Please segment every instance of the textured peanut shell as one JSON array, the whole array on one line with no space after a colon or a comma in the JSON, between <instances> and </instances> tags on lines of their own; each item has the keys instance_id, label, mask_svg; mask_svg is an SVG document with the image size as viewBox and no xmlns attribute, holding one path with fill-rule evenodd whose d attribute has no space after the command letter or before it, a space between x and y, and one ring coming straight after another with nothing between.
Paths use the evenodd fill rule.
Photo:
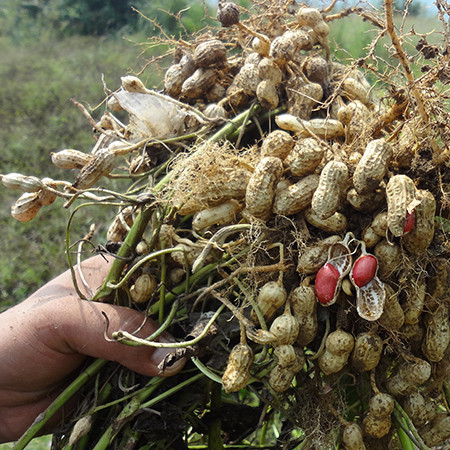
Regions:
<instances>
[{"instance_id":1,"label":"textured peanut shell","mask_svg":"<svg viewBox=\"0 0 450 450\"><path fill-rule=\"evenodd\" d=\"M284 392L291 386L293 379L296 373L288 367L284 367L280 365L276 365L271 371L269 375L269 382L270 386L274 389L274 391L279 393Z\"/></svg>"},{"instance_id":2,"label":"textured peanut shell","mask_svg":"<svg viewBox=\"0 0 450 450\"><path fill-rule=\"evenodd\" d=\"M285 159L285 165L294 176L304 176L313 173L320 163L325 153L326 149L325 145L320 141L314 138L305 138L297 141L297 142Z\"/></svg>"},{"instance_id":3,"label":"textured peanut shell","mask_svg":"<svg viewBox=\"0 0 450 450\"><path fill-rule=\"evenodd\" d=\"M342 442L346 450L366 450L363 439L362 431L358 424L352 423L345 427L342 438Z\"/></svg>"},{"instance_id":4,"label":"textured peanut shell","mask_svg":"<svg viewBox=\"0 0 450 450\"><path fill-rule=\"evenodd\" d=\"M340 236L334 235L321 241L315 246L300 250L297 268L297 272L304 274L311 274L317 272L325 263L327 259L328 253L328 249L330 245L341 240Z\"/></svg>"},{"instance_id":5,"label":"textured peanut shell","mask_svg":"<svg viewBox=\"0 0 450 450\"><path fill-rule=\"evenodd\" d=\"M230 353L226 369L222 377L222 383L226 392L228 393L233 392L237 392L245 387L250 377L250 368L253 362L254 357L253 352L249 346L245 344L237 344Z\"/></svg>"},{"instance_id":6,"label":"textured peanut shell","mask_svg":"<svg viewBox=\"0 0 450 450\"><path fill-rule=\"evenodd\" d=\"M132 214L133 210L132 207L126 207L116 216L108 229L107 234L107 240L114 242L119 242L123 240L127 232L127 227L131 226L133 222Z\"/></svg>"},{"instance_id":7,"label":"textured peanut shell","mask_svg":"<svg viewBox=\"0 0 450 450\"><path fill-rule=\"evenodd\" d=\"M339 205L340 197L345 187L348 175L348 171L347 167L344 163L336 161L331 161L326 164L321 173L318 186L313 196L311 203L311 210L321 219L326 219L330 217L336 212Z\"/></svg>"},{"instance_id":8,"label":"textured peanut shell","mask_svg":"<svg viewBox=\"0 0 450 450\"><path fill-rule=\"evenodd\" d=\"M372 227L368 225L364 230L362 234L362 239L367 248L371 248L375 246L377 243L381 241L381 237L375 233Z\"/></svg>"},{"instance_id":9,"label":"textured peanut shell","mask_svg":"<svg viewBox=\"0 0 450 450\"><path fill-rule=\"evenodd\" d=\"M187 98L192 99L200 97L208 90L213 86L216 80L217 74L214 69L209 69L197 68L195 72L184 81L181 88L181 96Z\"/></svg>"},{"instance_id":10,"label":"textured peanut shell","mask_svg":"<svg viewBox=\"0 0 450 450\"><path fill-rule=\"evenodd\" d=\"M358 193L355 188L351 188L347 193L347 202L354 208L359 211L366 213L370 213L380 209L385 201L384 191L378 190L373 191L365 193Z\"/></svg>"},{"instance_id":11,"label":"textured peanut shell","mask_svg":"<svg viewBox=\"0 0 450 450\"><path fill-rule=\"evenodd\" d=\"M403 293L405 300L402 306L404 313L404 324L414 324L419 322L419 318L421 314L424 307L425 302L426 290L426 286L424 277L423 276L414 282L410 281L406 286Z\"/></svg>"},{"instance_id":12,"label":"textured peanut shell","mask_svg":"<svg viewBox=\"0 0 450 450\"><path fill-rule=\"evenodd\" d=\"M282 130L275 130L267 135L262 142L260 151L262 157L268 156L277 157L283 160L288 156L292 149L294 145L294 140L290 134Z\"/></svg>"},{"instance_id":13,"label":"textured peanut shell","mask_svg":"<svg viewBox=\"0 0 450 450\"><path fill-rule=\"evenodd\" d=\"M141 274L135 281L134 285L130 289L130 293L132 300L136 303L143 303L149 300L155 290L157 286L156 279L152 276L148 274Z\"/></svg>"},{"instance_id":14,"label":"textured peanut shell","mask_svg":"<svg viewBox=\"0 0 450 450\"><path fill-rule=\"evenodd\" d=\"M356 338L351 360L352 365L360 372L369 371L375 368L378 364L380 360L383 347L383 341L379 336L373 333L368 333L364 332L359 334Z\"/></svg>"},{"instance_id":15,"label":"textured peanut shell","mask_svg":"<svg viewBox=\"0 0 450 450\"><path fill-rule=\"evenodd\" d=\"M52 204L56 199L56 194L45 188L38 190L38 199L41 204L41 205L46 206Z\"/></svg>"},{"instance_id":16,"label":"textured peanut shell","mask_svg":"<svg viewBox=\"0 0 450 450\"><path fill-rule=\"evenodd\" d=\"M38 178L33 176L27 176L17 173L10 173L6 175L0 175L0 178L4 186L9 189L18 189L24 192L36 192L40 190L44 185L42 181Z\"/></svg>"},{"instance_id":17,"label":"textured peanut shell","mask_svg":"<svg viewBox=\"0 0 450 450\"><path fill-rule=\"evenodd\" d=\"M242 206L235 200L232 199L228 201L216 206L202 210L194 214L192 224L193 230L200 230L215 225L222 225L231 223L235 218Z\"/></svg>"},{"instance_id":18,"label":"textured peanut shell","mask_svg":"<svg viewBox=\"0 0 450 450\"><path fill-rule=\"evenodd\" d=\"M345 79L342 83L341 87L345 96L351 100L359 100L363 104L370 108L373 107L373 104L370 92L360 81L350 77Z\"/></svg>"},{"instance_id":19,"label":"textured peanut shell","mask_svg":"<svg viewBox=\"0 0 450 450\"><path fill-rule=\"evenodd\" d=\"M403 237L403 246L412 254L419 254L424 252L430 245L433 239L435 227L435 223L436 201L433 195L429 191L423 190L418 190L415 197L421 202L415 207L415 222L412 231Z\"/></svg>"},{"instance_id":20,"label":"textured peanut shell","mask_svg":"<svg viewBox=\"0 0 450 450\"><path fill-rule=\"evenodd\" d=\"M379 323L385 328L391 331L399 330L403 326L405 317L403 310L399 303L397 294L391 286L385 284L385 289L386 295L384 307L383 312L379 319Z\"/></svg>"},{"instance_id":21,"label":"textured peanut shell","mask_svg":"<svg viewBox=\"0 0 450 450\"><path fill-rule=\"evenodd\" d=\"M387 221L389 229L394 236L398 237L403 235L403 229L408 209L415 198L415 186L412 179L405 175L394 175L389 181L386 187L386 195L388 211Z\"/></svg>"},{"instance_id":22,"label":"textured peanut shell","mask_svg":"<svg viewBox=\"0 0 450 450\"><path fill-rule=\"evenodd\" d=\"M323 89L319 83L308 83L299 77L287 81L285 86L287 96L288 112L299 119L308 120L310 119L313 108L317 106L323 96Z\"/></svg>"},{"instance_id":23,"label":"textured peanut shell","mask_svg":"<svg viewBox=\"0 0 450 450\"><path fill-rule=\"evenodd\" d=\"M33 219L39 211L42 205L38 198L38 193L30 193L26 192L19 197L15 203L11 208L11 215L17 220L21 222L27 222Z\"/></svg>"},{"instance_id":24,"label":"textured peanut shell","mask_svg":"<svg viewBox=\"0 0 450 450\"><path fill-rule=\"evenodd\" d=\"M91 187L103 176L108 174L113 170L115 163L115 155L105 147L97 151L93 157L80 171L73 185L74 188L79 189L86 189Z\"/></svg>"},{"instance_id":25,"label":"textured peanut shell","mask_svg":"<svg viewBox=\"0 0 450 450\"><path fill-rule=\"evenodd\" d=\"M434 403L429 399L426 400L420 392L416 391L406 397L403 404L403 408L416 427L421 427L429 421L433 419L436 414L436 407Z\"/></svg>"},{"instance_id":26,"label":"textured peanut shell","mask_svg":"<svg viewBox=\"0 0 450 450\"><path fill-rule=\"evenodd\" d=\"M266 320L270 320L278 309L285 303L287 296L286 290L284 288L280 283L274 281L270 281L263 285L258 293L257 304L262 314ZM253 310L251 313L251 318L255 323L258 321L256 313Z\"/></svg>"},{"instance_id":27,"label":"textured peanut shell","mask_svg":"<svg viewBox=\"0 0 450 450\"><path fill-rule=\"evenodd\" d=\"M375 216L371 224L371 226L374 231L378 236L382 237L386 237L387 229L388 229L387 220L387 211L382 211Z\"/></svg>"},{"instance_id":28,"label":"textured peanut shell","mask_svg":"<svg viewBox=\"0 0 450 450\"><path fill-rule=\"evenodd\" d=\"M195 213L209 207L216 206L231 199L239 200L244 198L251 175L248 170L234 167L219 167L215 172L213 177L208 177L208 179L203 179L201 184L197 183L190 192L185 192L177 190L177 183L175 183L175 193L171 201L178 209L179 214L183 215Z\"/></svg>"},{"instance_id":29,"label":"textured peanut shell","mask_svg":"<svg viewBox=\"0 0 450 450\"><path fill-rule=\"evenodd\" d=\"M420 434L426 445L430 447L434 447L439 445L446 441L450 438L450 415L447 413L440 413L434 418L432 422L420 430Z\"/></svg>"},{"instance_id":30,"label":"textured peanut shell","mask_svg":"<svg viewBox=\"0 0 450 450\"><path fill-rule=\"evenodd\" d=\"M215 39L213 40L205 41L196 46L193 55L193 60L197 67L206 68L213 66L222 66L226 59L226 47L220 40Z\"/></svg>"},{"instance_id":31,"label":"textured peanut shell","mask_svg":"<svg viewBox=\"0 0 450 450\"><path fill-rule=\"evenodd\" d=\"M276 108L279 103L279 98L278 94L277 89L274 83L269 80L262 80L258 85L256 90L256 94L257 98L262 107L270 110Z\"/></svg>"},{"instance_id":32,"label":"textured peanut shell","mask_svg":"<svg viewBox=\"0 0 450 450\"><path fill-rule=\"evenodd\" d=\"M333 373L336 373L343 369L347 362L350 354L338 355L334 354L327 350L326 349L319 359L319 366L322 371L325 375L329 375Z\"/></svg>"},{"instance_id":33,"label":"textured peanut shell","mask_svg":"<svg viewBox=\"0 0 450 450\"><path fill-rule=\"evenodd\" d=\"M336 212L332 215L326 219L320 219L311 209L307 209L304 214L307 222L315 227L327 232L331 233L336 232L340 232L345 230L347 226L347 220L345 216L340 212Z\"/></svg>"},{"instance_id":34,"label":"textured peanut shell","mask_svg":"<svg viewBox=\"0 0 450 450\"><path fill-rule=\"evenodd\" d=\"M402 259L402 253L401 249L398 245L394 245L390 244L384 239L376 245L374 249L374 254L378 260L378 276L383 280L388 278L398 269Z\"/></svg>"},{"instance_id":35,"label":"textured peanut shell","mask_svg":"<svg viewBox=\"0 0 450 450\"><path fill-rule=\"evenodd\" d=\"M279 158L271 157L263 157L257 165L248 183L245 198L247 209L250 214L254 216L265 220L270 217L275 189L277 183L281 177L283 170L283 166L282 162Z\"/></svg>"},{"instance_id":36,"label":"textured peanut shell","mask_svg":"<svg viewBox=\"0 0 450 450\"><path fill-rule=\"evenodd\" d=\"M319 176L312 174L303 178L295 184L287 186L283 189L277 187L275 192L272 210L275 214L288 215L293 215L309 207L311 203L311 201L319 183Z\"/></svg>"},{"instance_id":37,"label":"textured peanut shell","mask_svg":"<svg viewBox=\"0 0 450 450\"><path fill-rule=\"evenodd\" d=\"M393 152L392 147L388 142L383 139L378 139L369 142L367 145L363 155L356 167L353 177L353 183L355 188L358 193L364 193L376 189L379 185L385 174L387 169L388 163L392 157Z\"/></svg>"},{"instance_id":38,"label":"textured peanut shell","mask_svg":"<svg viewBox=\"0 0 450 450\"><path fill-rule=\"evenodd\" d=\"M277 345L293 344L296 340L299 330L299 325L298 320L294 316L286 312L279 316L275 319L272 324L269 331L274 337L272 344Z\"/></svg>"},{"instance_id":39,"label":"textured peanut shell","mask_svg":"<svg viewBox=\"0 0 450 450\"><path fill-rule=\"evenodd\" d=\"M177 97L180 95L183 83L192 73L187 72L184 67L180 64L174 64L168 68L165 74L164 83L164 89L165 93L173 97Z\"/></svg>"},{"instance_id":40,"label":"textured peanut shell","mask_svg":"<svg viewBox=\"0 0 450 450\"><path fill-rule=\"evenodd\" d=\"M258 73L261 80L267 80L272 82L277 87L281 82L283 77L283 73L277 64L268 58L262 58L258 65Z\"/></svg>"},{"instance_id":41,"label":"textured peanut shell","mask_svg":"<svg viewBox=\"0 0 450 450\"><path fill-rule=\"evenodd\" d=\"M295 361L297 357L294 347L289 344L284 345L278 345L274 347L274 355L276 356L278 363L281 367L288 367L292 365Z\"/></svg>"},{"instance_id":42,"label":"textured peanut shell","mask_svg":"<svg viewBox=\"0 0 450 450\"><path fill-rule=\"evenodd\" d=\"M317 313L317 301L315 295L314 288L311 286L299 286L290 293L290 302L292 310L292 314L294 315L299 323L299 330L296 342L299 346L306 346L314 339L317 333L318 324Z\"/></svg>"},{"instance_id":43,"label":"textured peanut shell","mask_svg":"<svg viewBox=\"0 0 450 450\"><path fill-rule=\"evenodd\" d=\"M243 90L244 93L251 96L255 95L259 84L262 80L260 78L258 74L258 68L256 64L245 63L247 64L243 65L239 72L235 77L232 84Z\"/></svg>"},{"instance_id":44,"label":"textured peanut shell","mask_svg":"<svg viewBox=\"0 0 450 450\"><path fill-rule=\"evenodd\" d=\"M397 373L389 378L386 383L387 390L394 396L401 396L408 395L415 391L416 388L428 380L431 374L431 366L427 361L418 359L416 362L406 362L401 364Z\"/></svg>"},{"instance_id":45,"label":"textured peanut shell","mask_svg":"<svg viewBox=\"0 0 450 450\"><path fill-rule=\"evenodd\" d=\"M450 261L446 258L443 257L439 258L434 258L427 267L427 274L429 275L427 279L427 292L431 298L427 302L427 306L431 307L431 309L435 309L435 304L438 299L449 297L450 275Z\"/></svg>"},{"instance_id":46,"label":"textured peanut shell","mask_svg":"<svg viewBox=\"0 0 450 450\"><path fill-rule=\"evenodd\" d=\"M54 165L59 168L64 169L81 169L85 165L92 159L92 155L90 155L80 151L72 149L66 149L55 153L51 153L51 158Z\"/></svg>"},{"instance_id":47,"label":"textured peanut shell","mask_svg":"<svg viewBox=\"0 0 450 450\"><path fill-rule=\"evenodd\" d=\"M449 345L450 341L450 333L449 312L448 303L442 303L436 311L427 314L424 321L426 329L425 338L422 344L422 349L423 353L428 360L432 362L438 362L442 360Z\"/></svg>"},{"instance_id":48,"label":"textured peanut shell","mask_svg":"<svg viewBox=\"0 0 450 450\"><path fill-rule=\"evenodd\" d=\"M391 427L391 414L394 408L394 400L389 394L379 393L372 397L369 402L369 414L363 419L363 429L368 436L375 438L381 438L387 434Z\"/></svg>"}]
</instances>

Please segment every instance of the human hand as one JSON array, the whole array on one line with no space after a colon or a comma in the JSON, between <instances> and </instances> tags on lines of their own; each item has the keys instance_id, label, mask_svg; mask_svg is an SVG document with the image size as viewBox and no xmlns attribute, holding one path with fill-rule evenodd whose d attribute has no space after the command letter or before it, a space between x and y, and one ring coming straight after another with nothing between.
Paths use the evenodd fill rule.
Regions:
<instances>
[{"instance_id":1,"label":"human hand","mask_svg":"<svg viewBox=\"0 0 450 450\"><path fill-rule=\"evenodd\" d=\"M178 361L161 375L157 366L172 349L155 349L148 347L131 347L115 342L109 342L104 338L105 322L103 311L109 319L111 330L135 331L143 322L143 315L137 311L124 307L79 299L73 286L71 275L68 270L45 285L24 301L0 315L0 443L17 440L33 422L50 404L72 380L74 371L83 363L88 356L116 361L134 371L147 376L163 375L168 376L175 374L183 367L185 361ZM111 266L100 255L82 262L83 274L92 289L100 287ZM159 326L149 318L136 336L143 337L150 335ZM54 417L42 432L49 432L62 417ZM170 335L163 333L160 340L173 341ZM82 283L77 283L82 290Z\"/></svg>"}]
</instances>

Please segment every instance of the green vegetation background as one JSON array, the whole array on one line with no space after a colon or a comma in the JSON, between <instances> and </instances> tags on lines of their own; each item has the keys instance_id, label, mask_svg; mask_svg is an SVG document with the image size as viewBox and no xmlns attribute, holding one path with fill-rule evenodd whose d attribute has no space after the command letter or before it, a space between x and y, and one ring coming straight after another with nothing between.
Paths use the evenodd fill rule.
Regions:
<instances>
[{"instance_id":1,"label":"green vegetation background","mask_svg":"<svg viewBox=\"0 0 450 450\"><path fill-rule=\"evenodd\" d=\"M0 6L0 173L18 172L28 175L74 180L75 174L52 167L49 153L70 147L87 152L95 145L89 123L71 101L72 97L85 104L96 107L104 98L102 75L108 88L114 90L120 86L120 77L129 73L136 73L158 49L146 46L147 39L158 31L153 24L131 9L131 0L43 0L23 1L18 4L17 0L3 0ZM42 284L66 268L63 246L66 225L70 212L62 207L61 199L40 211L37 217L28 223L19 223L10 216L10 206L20 194L0 187L0 311L22 300ZM205 8L213 17L215 5L201 1L187 2L183 0L147 1L132 2L142 14L158 22L167 34L178 37L203 27L212 20L205 20ZM333 47L342 49L335 54L341 59L357 58L363 55L374 34L371 25L354 16L332 23L331 43ZM111 212L97 207L83 210L77 214L71 233L72 241L84 235L95 222L98 230L96 237L98 245L103 242L106 230L112 219ZM417 32L427 32L440 25L435 18L411 19ZM159 75L147 70L142 79L150 87L161 88ZM92 115L98 121L104 109L101 105ZM181 24L174 17L181 12ZM237 2L248 6L249 0Z\"/></svg>"}]
</instances>

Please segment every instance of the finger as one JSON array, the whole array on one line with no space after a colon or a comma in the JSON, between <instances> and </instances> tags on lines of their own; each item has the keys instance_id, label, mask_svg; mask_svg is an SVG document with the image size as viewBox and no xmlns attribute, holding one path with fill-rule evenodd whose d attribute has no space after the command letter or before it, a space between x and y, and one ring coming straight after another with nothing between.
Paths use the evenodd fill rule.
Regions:
<instances>
[{"instance_id":1,"label":"finger","mask_svg":"<svg viewBox=\"0 0 450 450\"><path fill-rule=\"evenodd\" d=\"M132 370L147 376L168 376L176 373L183 367L185 360L176 363L161 373L158 366L173 349L153 348L144 346L132 347L116 342L107 341L104 335L106 323L104 315L108 318L110 332L121 330L133 333L143 324L144 315L134 310L124 307L80 300L69 302L64 311L63 325L59 332L61 337L72 351L94 357L116 361ZM154 321L148 318L136 336L144 338L153 333L159 327ZM160 338L161 341L174 341L168 333L163 333Z\"/></svg>"}]
</instances>

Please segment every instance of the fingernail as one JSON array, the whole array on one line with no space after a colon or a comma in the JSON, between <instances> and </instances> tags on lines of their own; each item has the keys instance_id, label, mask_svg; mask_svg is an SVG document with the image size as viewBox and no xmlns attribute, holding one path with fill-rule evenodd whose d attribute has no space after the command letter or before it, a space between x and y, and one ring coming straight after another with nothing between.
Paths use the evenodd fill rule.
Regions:
<instances>
[{"instance_id":1,"label":"fingernail","mask_svg":"<svg viewBox=\"0 0 450 450\"><path fill-rule=\"evenodd\" d=\"M178 372L184 366L186 362L186 358L176 354L176 348L157 348L152 355L152 359L157 367L160 369L160 376L169 376L174 374Z\"/></svg>"}]
</instances>

